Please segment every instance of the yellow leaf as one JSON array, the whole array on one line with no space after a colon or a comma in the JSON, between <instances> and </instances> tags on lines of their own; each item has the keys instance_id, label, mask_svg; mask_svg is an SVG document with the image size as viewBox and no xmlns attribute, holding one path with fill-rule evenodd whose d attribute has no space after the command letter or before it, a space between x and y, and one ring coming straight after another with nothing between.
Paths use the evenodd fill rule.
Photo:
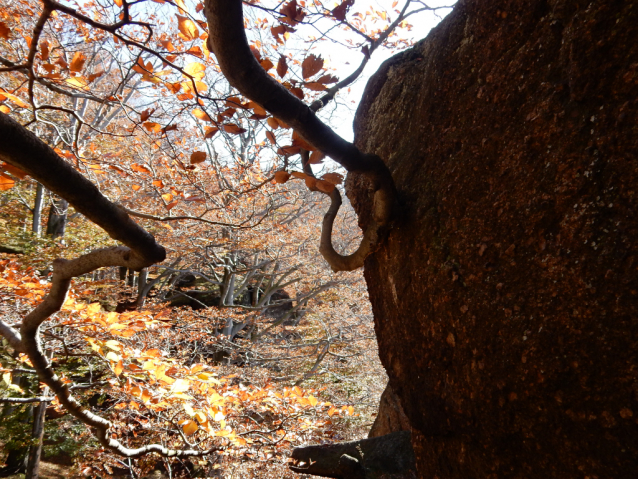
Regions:
<instances>
[{"instance_id":1,"label":"yellow leaf","mask_svg":"<svg viewBox=\"0 0 638 479\"><path fill-rule=\"evenodd\" d=\"M123 369L123 365L122 360L119 360L116 365L115 365L113 370L116 375L119 376L122 372L124 368Z\"/></svg>"},{"instance_id":2,"label":"yellow leaf","mask_svg":"<svg viewBox=\"0 0 638 479\"><path fill-rule=\"evenodd\" d=\"M184 67L184 72L192 76L196 80L202 80L205 75L206 66L198 62L192 62Z\"/></svg>"},{"instance_id":3,"label":"yellow leaf","mask_svg":"<svg viewBox=\"0 0 638 479\"><path fill-rule=\"evenodd\" d=\"M201 424L202 424L206 423L207 419L205 414L200 411L197 411L194 416L197 421Z\"/></svg>"},{"instance_id":4,"label":"yellow leaf","mask_svg":"<svg viewBox=\"0 0 638 479\"><path fill-rule=\"evenodd\" d=\"M208 114L200 109L194 109L192 113L197 118L203 121L212 122L212 120Z\"/></svg>"},{"instance_id":5,"label":"yellow leaf","mask_svg":"<svg viewBox=\"0 0 638 479\"><path fill-rule=\"evenodd\" d=\"M185 413L191 417L195 416L195 412L192 407L189 403L184 403L184 405L183 405Z\"/></svg>"},{"instance_id":6,"label":"yellow leaf","mask_svg":"<svg viewBox=\"0 0 638 479\"><path fill-rule=\"evenodd\" d=\"M196 40L199 36L199 31L197 27L194 22L186 17L180 15L176 15L178 22L178 28L180 32L180 36L187 41Z\"/></svg>"},{"instance_id":7,"label":"yellow leaf","mask_svg":"<svg viewBox=\"0 0 638 479\"><path fill-rule=\"evenodd\" d=\"M171 391L173 393L179 393L188 391L190 388L190 382L183 379L177 379L173 385L172 384Z\"/></svg>"},{"instance_id":8,"label":"yellow leaf","mask_svg":"<svg viewBox=\"0 0 638 479\"><path fill-rule=\"evenodd\" d=\"M118 362L122 360L121 359L120 356L115 353L111 351L107 353L105 357L109 360L114 362Z\"/></svg>"},{"instance_id":9,"label":"yellow leaf","mask_svg":"<svg viewBox=\"0 0 638 479\"><path fill-rule=\"evenodd\" d=\"M71 77L66 79L65 82L72 86L80 89L84 89L88 88L88 83L87 79L81 76L77 76L79 77Z\"/></svg>"},{"instance_id":10,"label":"yellow leaf","mask_svg":"<svg viewBox=\"0 0 638 479\"><path fill-rule=\"evenodd\" d=\"M314 396L310 395L308 398L309 404L313 407L317 405L318 401Z\"/></svg>"},{"instance_id":11,"label":"yellow leaf","mask_svg":"<svg viewBox=\"0 0 638 479\"><path fill-rule=\"evenodd\" d=\"M104 346L115 351L120 351L122 347L121 343L115 340L109 340L104 343Z\"/></svg>"},{"instance_id":12,"label":"yellow leaf","mask_svg":"<svg viewBox=\"0 0 638 479\"><path fill-rule=\"evenodd\" d=\"M166 193L161 195L162 199L164 199L164 201L169 202L173 199L173 195L169 193Z\"/></svg>"}]
</instances>

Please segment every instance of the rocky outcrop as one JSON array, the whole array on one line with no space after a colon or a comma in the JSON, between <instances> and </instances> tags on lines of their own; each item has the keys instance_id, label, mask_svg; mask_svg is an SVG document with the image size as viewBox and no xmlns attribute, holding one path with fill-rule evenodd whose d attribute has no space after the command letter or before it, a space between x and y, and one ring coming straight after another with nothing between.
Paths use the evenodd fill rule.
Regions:
<instances>
[{"instance_id":1,"label":"rocky outcrop","mask_svg":"<svg viewBox=\"0 0 638 479\"><path fill-rule=\"evenodd\" d=\"M368 438L377 437L401 431L410 431L410 426L409 421L403 410L399 399L392 389L390 384L388 384L381 396L377 416L369 432Z\"/></svg>"},{"instance_id":2,"label":"rocky outcrop","mask_svg":"<svg viewBox=\"0 0 638 479\"><path fill-rule=\"evenodd\" d=\"M390 167L399 193L396 220L381 248L366 260L365 274L374 311L381 358L409 420L420 478L537 478L634 478L638 467L638 61L638 3L618 0L464 0L422 43L388 61L370 81L355 121L356 143L363 151L380 155ZM370 192L364 180L351 174L346 186L364 227L370 219Z\"/></svg>"}]
</instances>

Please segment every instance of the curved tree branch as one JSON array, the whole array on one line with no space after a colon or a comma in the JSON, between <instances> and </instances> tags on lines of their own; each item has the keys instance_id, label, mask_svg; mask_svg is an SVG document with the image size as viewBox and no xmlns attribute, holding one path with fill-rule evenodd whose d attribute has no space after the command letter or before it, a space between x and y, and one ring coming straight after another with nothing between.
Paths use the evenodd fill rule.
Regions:
<instances>
[{"instance_id":1,"label":"curved tree branch","mask_svg":"<svg viewBox=\"0 0 638 479\"><path fill-rule=\"evenodd\" d=\"M27 354L41 381L53 391L62 405L73 415L93 429L98 440L106 448L118 454L128 457L136 457L153 452L168 457L202 456L219 449L201 450L173 450L157 444L136 448L129 448L110 436L111 422L84 408L73 396L70 389L54 372L49 361L43 353L39 335L40 326L52 315L59 311L64 303L73 277L84 275L99 268L109 266L123 266L134 270L138 270L165 259L165 250L151 235L133 221L127 214L101 194L99 190L32 133L5 114L0 113L0 159L23 170L56 194L64 198L80 212L107 231L112 237L127 245L96 250L71 260L59 259L54 261L51 289L45 299L22 321L19 334L14 327L0 321L0 335L6 338L15 350Z\"/></svg>"},{"instance_id":2,"label":"curved tree branch","mask_svg":"<svg viewBox=\"0 0 638 479\"><path fill-rule=\"evenodd\" d=\"M341 202L335 200L338 192L332 196L332 204L324 222L321 252L334 271L352 270L362 266L364 259L378 244L382 228L389 223L395 196L394 184L388 168L378 156L363 153L356 146L340 137L317 117L312 109L293 95L265 71L257 61L250 50L244 30L242 0L206 0L204 8L209 27L208 48L216 55L220 68L232 86L238 89L242 94L261 105L272 114L290 125L308 142L332 158L350 172L363 173L372 181L374 195L373 220L364 233L364 240L358 251L347 257L340 256L332 247L330 240L330 231L326 231L326 225L331 227Z\"/></svg>"}]
</instances>

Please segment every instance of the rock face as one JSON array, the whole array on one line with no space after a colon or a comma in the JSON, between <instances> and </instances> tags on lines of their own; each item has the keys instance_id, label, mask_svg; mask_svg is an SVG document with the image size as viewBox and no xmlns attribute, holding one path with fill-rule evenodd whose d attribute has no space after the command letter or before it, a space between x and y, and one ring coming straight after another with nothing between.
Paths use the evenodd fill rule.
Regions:
<instances>
[{"instance_id":1,"label":"rock face","mask_svg":"<svg viewBox=\"0 0 638 479\"><path fill-rule=\"evenodd\" d=\"M388 61L369 83L354 126L359 148L383 157L391 170L400 196L396 222L381 248L366 260L365 273L374 310L381 357L410 422L419 475L425 478L634 478L638 465L638 2L616 0L461 0L455 9L422 43ZM370 215L370 192L364 180L351 174L346 187L364 226Z\"/></svg>"},{"instance_id":2,"label":"rock face","mask_svg":"<svg viewBox=\"0 0 638 479\"><path fill-rule=\"evenodd\" d=\"M403 410L399 399L392 389L389 383L381 396L377 416L369 432L368 438L378 437L400 431L411 431L409 420Z\"/></svg>"}]
</instances>

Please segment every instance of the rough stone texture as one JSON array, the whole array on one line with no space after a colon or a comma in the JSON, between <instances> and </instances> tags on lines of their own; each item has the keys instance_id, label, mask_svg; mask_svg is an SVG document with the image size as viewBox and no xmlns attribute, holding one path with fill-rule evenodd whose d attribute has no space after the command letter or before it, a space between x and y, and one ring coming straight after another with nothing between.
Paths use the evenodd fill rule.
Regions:
<instances>
[{"instance_id":1,"label":"rough stone texture","mask_svg":"<svg viewBox=\"0 0 638 479\"><path fill-rule=\"evenodd\" d=\"M361 150L382 156L391 169L400 197L396 223L380 250L366 260L365 273L374 310L381 357L411 425L420 478L635 478L638 470L638 228L636 191L638 187L638 2L606 0L464 0L424 42L387 62L369 83L355 123L356 141ZM370 194L361 178L349 177L348 191L364 225L369 217Z\"/></svg>"},{"instance_id":2,"label":"rough stone texture","mask_svg":"<svg viewBox=\"0 0 638 479\"><path fill-rule=\"evenodd\" d=\"M411 430L409 421L402 408L399 398L394 392L389 383L381 396L377 416L368 434L368 438L378 437L400 431L409 431Z\"/></svg>"}]
</instances>

